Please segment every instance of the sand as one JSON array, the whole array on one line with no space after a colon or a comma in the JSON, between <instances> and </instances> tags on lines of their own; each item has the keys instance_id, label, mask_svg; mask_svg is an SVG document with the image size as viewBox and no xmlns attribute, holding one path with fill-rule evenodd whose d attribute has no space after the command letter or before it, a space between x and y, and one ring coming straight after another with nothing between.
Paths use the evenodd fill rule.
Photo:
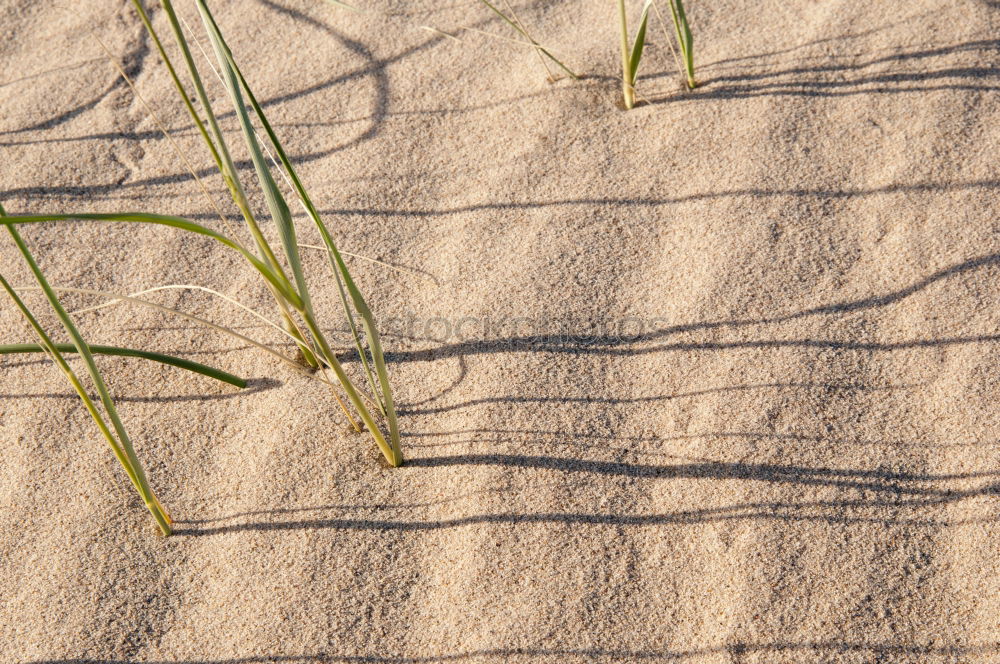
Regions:
<instances>
[{"instance_id":1,"label":"sand","mask_svg":"<svg viewBox=\"0 0 1000 664\"><path fill-rule=\"evenodd\" d=\"M100 362L151 479L179 531L164 540L63 377L41 357L0 359L0 661L5 663L172 664L516 662L1000 662L1000 308L1000 178L1000 6L982 0L688 2L703 87L684 92L659 23L653 24L635 111L619 110L613 2L528 2L515 7L536 36L587 76L550 83L533 51L460 28L510 33L478 3L382 0L371 5L385 15L358 15L306 0L214 2L220 23L343 249L410 271L349 259L381 322L402 417L407 466L388 470L368 437L350 432L327 388L240 342L153 310L121 306L78 316L89 341L163 350L232 370L253 380L244 392L167 367L125 358ZM0 198L10 213L145 210L220 224L194 179L99 49L98 37L118 56L222 205L225 191L128 2L0 2ZM274 309L261 285L230 251L177 230L80 223L22 231L54 284L127 292L170 283L209 285L273 317ZM272 329L208 295L173 291L149 296L287 349ZM306 265L324 324L342 330L336 292L322 252L311 252ZM19 286L32 280L9 240L2 240L1 272ZM0 307L4 342L33 341L9 301ZM420 23L457 33L461 42L414 26ZM68 295L73 308L96 300ZM192 5L178 7L197 26Z\"/></svg>"}]
</instances>

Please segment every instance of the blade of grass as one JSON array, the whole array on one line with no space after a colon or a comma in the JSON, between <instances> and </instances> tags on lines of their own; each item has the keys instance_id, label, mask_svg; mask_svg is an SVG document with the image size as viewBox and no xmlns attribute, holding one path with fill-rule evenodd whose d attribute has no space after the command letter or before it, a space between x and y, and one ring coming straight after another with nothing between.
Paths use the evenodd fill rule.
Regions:
<instances>
[{"instance_id":1,"label":"blade of grass","mask_svg":"<svg viewBox=\"0 0 1000 664\"><path fill-rule=\"evenodd\" d=\"M525 35L529 35L529 39L531 39L526 27L517 15L509 0L502 0L505 6L510 15L510 19L520 28L520 32ZM556 80L546 60L541 51L536 48L534 51L540 62L547 73L549 81L552 82Z\"/></svg>"},{"instance_id":2,"label":"blade of grass","mask_svg":"<svg viewBox=\"0 0 1000 664\"><path fill-rule=\"evenodd\" d=\"M57 287L53 286L52 289L57 292L69 292L110 298L115 300L152 308L192 321L228 335L238 340L264 351L296 369L305 370L302 366L292 358L281 353L269 346L244 335L232 329L188 313L134 297L91 289L64 287Z\"/></svg>"},{"instance_id":3,"label":"blade of grass","mask_svg":"<svg viewBox=\"0 0 1000 664\"><path fill-rule=\"evenodd\" d=\"M40 339L42 347L65 375L111 448L117 459L124 469L130 481L141 497L143 493L135 473L127 456L79 379L62 356L55 343L50 338L16 292L2 275L0 275L0 285L6 291Z\"/></svg>"},{"instance_id":4,"label":"blade of grass","mask_svg":"<svg viewBox=\"0 0 1000 664\"><path fill-rule=\"evenodd\" d=\"M203 286L188 284L169 284L131 293L128 295L134 298L148 294L166 290L197 290L211 294L245 311L275 330L295 341L295 337L290 334L278 324L268 319L251 308L220 292ZM69 312L73 315L95 311L116 305L121 301L114 301Z\"/></svg>"},{"instance_id":5,"label":"blade of grass","mask_svg":"<svg viewBox=\"0 0 1000 664\"><path fill-rule=\"evenodd\" d=\"M90 351L96 355L102 355L141 358L180 368L212 378L242 388L246 388L247 380L224 371L189 360L151 351L104 345L89 344ZM51 348L38 344L0 344L0 355L28 353L51 352ZM73 353L78 352L73 344L54 344L55 349L60 353Z\"/></svg>"},{"instance_id":6,"label":"blade of grass","mask_svg":"<svg viewBox=\"0 0 1000 664\"><path fill-rule=\"evenodd\" d=\"M625 4L625 0L618 0L618 7L620 27L620 43L622 70L623 96L623 102L624 106L627 110L634 107L634 89L631 83L631 66L629 42L628 37L627 16Z\"/></svg>"},{"instance_id":7,"label":"blade of grass","mask_svg":"<svg viewBox=\"0 0 1000 664\"><path fill-rule=\"evenodd\" d=\"M350 252L343 250L339 250L342 255L380 265L389 270L397 272L401 274L407 274L424 280L436 286L440 285L436 277L430 273L420 269L394 265L384 261L360 254ZM326 251L326 247L318 245L300 243L298 247Z\"/></svg>"},{"instance_id":8,"label":"blade of grass","mask_svg":"<svg viewBox=\"0 0 1000 664\"><path fill-rule=\"evenodd\" d=\"M362 10L352 5L346 3L339 0L327 0L325 1L337 7L359 14L364 13Z\"/></svg>"},{"instance_id":9,"label":"blade of grass","mask_svg":"<svg viewBox=\"0 0 1000 664\"><path fill-rule=\"evenodd\" d=\"M629 82L634 87L635 82L644 47L648 20L649 10L653 0L646 0L641 15L640 24L631 50L629 70L630 75Z\"/></svg>"},{"instance_id":10,"label":"blade of grass","mask_svg":"<svg viewBox=\"0 0 1000 664\"><path fill-rule=\"evenodd\" d=\"M114 222L150 223L172 227L200 234L209 237L238 252L290 303L297 308L302 307L302 301L287 280L274 273L272 268L247 250L237 242L214 230L183 218L175 216L133 212L121 213L86 213L43 215L13 215L0 218L0 224L11 226L16 224L59 221L88 220Z\"/></svg>"},{"instance_id":11,"label":"blade of grass","mask_svg":"<svg viewBox=\"0 0 1000 664\"><path fill-rule=\"evenodd\" d=\"M127 462L122 465L131 470L130 478L165 536L172 533L170 519L156 498L149 485L143 469L137 458L129 438L101 374L97 367L90 349L49 285L36 261L13 224L5 224L8 231L45 294L52 308L56 313L73 342L85 364L102 403L106 415L110 419ZM46 334L42 339L54 358L59 352ZM5 213L0 206L0 215L5 217ZM102 432L108 431L106 426Z\"/></svg>"},{"instance_id":12,"label":"blade of grass","mask_svg":"<svg viewBox=\"0 0 1000 664\"><path fill-rule=\"evenodd\" d=\"M669 0L677 38L684 61L686 71L687 85L691 90L698 86L695 77L693 55L693 38L683 5L683 0Z\"/></svg>"},{"instance_id":13,"label":"blade of grass","mask_svg":"<svg viewBox=\"0 0 1000 664\"><path fill-rule=\"evenodd\" d=\"M665 40L671 52L671 55L678 72L683 76L684 74L684 66L678 56L678 49L673 42L674 37L669 29L669 25L664 19L658 2L654 1L652 6L661 25L665 36Z\"/></svg>"}]
</instances>

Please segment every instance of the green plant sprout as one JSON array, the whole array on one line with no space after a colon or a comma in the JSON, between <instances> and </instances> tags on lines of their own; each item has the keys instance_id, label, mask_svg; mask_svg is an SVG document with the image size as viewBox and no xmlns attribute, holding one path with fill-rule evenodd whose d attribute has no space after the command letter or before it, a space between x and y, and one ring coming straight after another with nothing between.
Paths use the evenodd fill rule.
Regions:
<instances>
[{"instance_id":1,"label":"green plant sprout","mask_svg":"<svg viewBox=\"0 0 1000 664\"><path fill-rule=\"evenodd\" d=\"M653 0L646 0L642 10L639 26L636 36L630 48L625 0L618 0L618 5L620 24L620 38L622 69L623 93L623 104L626 109L632 109L635 104L635 82L645 43L645 38L649 12Z\"/></svg>"},{"instance_id":2,"label":"green plant sprout","mask_svg":"<svg viewBox=\"0 0 1000 664\"><path fill-rule=\"evenodd\" d=\"M693 89L697 87L693 56L693 38L684 9L683 0L669 0L676 37L682 55L684 72L688 88Z\"/></svg>"}]
</instances>

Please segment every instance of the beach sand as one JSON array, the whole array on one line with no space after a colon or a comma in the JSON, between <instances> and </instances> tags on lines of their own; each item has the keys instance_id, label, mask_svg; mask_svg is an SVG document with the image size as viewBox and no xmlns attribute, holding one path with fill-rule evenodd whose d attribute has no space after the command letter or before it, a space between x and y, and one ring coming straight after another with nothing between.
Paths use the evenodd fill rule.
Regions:
<instances>
[{"instance_id":1,"label":"beach sand","mask_svg":"<svg viewBox=\"0 0 1000 664\"><path fill-rule=\"evenodd\" d=\"M99 360L152 484L177 523L177 535L163 539L65 378L41 356L6 356L0 368L0 662L21 664L230 664L646 662L1000 662L1000 175L1000 4L979 0L688 1L702 87L684 91L660 23L654 20L637 90L644 105L621 111L616 10L613 2L519 2L514 7L535 37L585 76L550 83L535 51L464 28L512 37L510 29L479 3L381 0L365 15L306 0L214 2L217 20L343 250L379 321L401 414L406 466L388 469L367 434L352 433L328 388L240 341L152 309L121 305L77 316L87 340L176 353L252 379L243 391L158 364L115 358ZM5 0L0 15L0 199L10 214L138 210L185 216L224 229L197 182L101 50L98 38L115 54L236 227L235 211L129 2ZM75 222L21 230L53 284L126 293L166 284L208 285L275 319L274 302L237 255L211 241L168 228ZM291 352L278 333L240 310L204 293L172 290L147 296ZM336 288L323 252L305 249L306 267L321 319L347 351ZM10 238L0 241L0 271L16 286L33 282ZM9 301L0 308L4 343L35 341ZM233 115L225 114L238 158L246 158ZM194 7L178 6L207 49ZM301 242L317 244L320 238L301 214ZM209 81L220 110L229 108L221 83ZM67 294L71 309L100 300ZM44 299L26 290L27 302L45 313Z\"/></svg>"}]
</instances>

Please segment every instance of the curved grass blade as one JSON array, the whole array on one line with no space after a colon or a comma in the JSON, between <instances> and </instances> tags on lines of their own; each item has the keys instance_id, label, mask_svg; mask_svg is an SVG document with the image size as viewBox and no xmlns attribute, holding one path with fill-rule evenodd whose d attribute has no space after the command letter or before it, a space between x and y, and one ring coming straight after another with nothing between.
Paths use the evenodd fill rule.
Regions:
<instances>
[{"instance_id":1,"label":"curved grass blade","mask_svg":"<svg viewBox=\"0 0 1000 664\"><path fill-rule=\"evenodd\" d=\"M90 351L97 355L102 355L139 358L153 361L183 369L209 377L235 386L242 389L246 387L247 383L245 379L215 368L189 360L151 351L104 345L89 344ZM13 354L46 352L51 353L51 349L41 344L0 344L0 355ZM58 343L53 345L59 353L73 353L78 352L73 344Z\"/></svg>"},{"instance_id":2,"label":"curved grass blade","mask_svg":"<svg viewBox=\"0 0 1000 664\"><path fill-rule=\"evenodd\" d=\"M270 354L291 367L302 370L302 366L292 358L282 354L269 346L244 335L232 329L212 322L189 313L161 305L132 296L122 295L99 290L67 287L51 287L55 292L71 292L110 298L122 302L126 302L156 309L194 322L231 336L236 339Z\"/></svg>"},{"instance_id":3,"label":"curved grass blade","mask_svg":"<svg viewBox=\"0 0 1000 664\"><path fill-rule=\"evenodd\" d=\"M124 212L122 213L86 213L43 215L12 215L0 218L0 224L10 227L16 224L61 221L84 220L120 222L150 223L172 227L207 236L240 253L291 304L297 308L302 308L302 301L289 282L275 274L271 267L245 249L242 245L217 231L180 217L147 213Z\"/></svg>"},{"instance_id":4,"label":"curved grass blade","mask_svg":"<svg viewBox=\"0 0 1000 664\"><path fill-rule=\"evenodd\" d=\"M19 310L42 341L41 345L65 375L111 448L137 492L143 493L135 473L127 456L79 379L62 356L56 345L47 334L15 291L1 274L0 285L14 301Z\"/></svg>"}]
</instances>

